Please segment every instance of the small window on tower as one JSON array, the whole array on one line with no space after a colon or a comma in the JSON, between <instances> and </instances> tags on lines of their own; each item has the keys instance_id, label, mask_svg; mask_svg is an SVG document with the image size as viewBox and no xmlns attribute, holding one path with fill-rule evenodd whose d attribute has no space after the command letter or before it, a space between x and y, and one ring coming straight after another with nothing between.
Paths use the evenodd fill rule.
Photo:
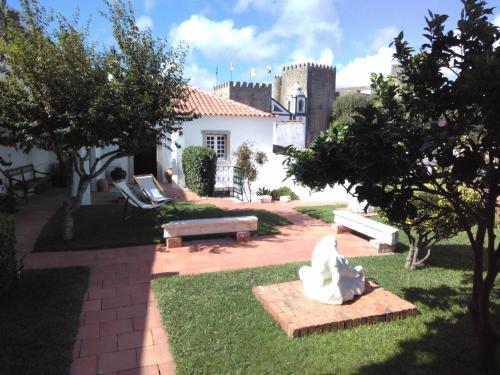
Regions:
<instances>
[{"instance_id":1,"label":"small window on tower","mask_svg":"<svg viewBox=\"0 0 500 375\"><path fill-rule=\"evenodd\" d=\"M305 112L304 107L305 107L305 103L303 99L302 99L298 101L298 111L299 113L303 113Z\"/></svg>"}]
</instances>

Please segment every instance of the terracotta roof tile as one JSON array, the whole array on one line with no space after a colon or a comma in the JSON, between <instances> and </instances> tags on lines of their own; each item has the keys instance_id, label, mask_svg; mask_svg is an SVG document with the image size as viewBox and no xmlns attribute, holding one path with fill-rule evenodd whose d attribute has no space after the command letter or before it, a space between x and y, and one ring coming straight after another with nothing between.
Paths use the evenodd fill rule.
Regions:
<instances>
[{"instance_id":1,"label":"terracotta roof tile","mask_svg":"<svg viewBox=\"0 0 500 375\"><path fill-rule=\"evenodd\" d=\"M191 111L195 114L202 116L234 116L257 117L276 117L269 112L265 112L250 106L217 95L211 94L195 87L189 87L190 93L186 102L182 105L182 109L188 112Z\"/></svg>"}]
</instances>

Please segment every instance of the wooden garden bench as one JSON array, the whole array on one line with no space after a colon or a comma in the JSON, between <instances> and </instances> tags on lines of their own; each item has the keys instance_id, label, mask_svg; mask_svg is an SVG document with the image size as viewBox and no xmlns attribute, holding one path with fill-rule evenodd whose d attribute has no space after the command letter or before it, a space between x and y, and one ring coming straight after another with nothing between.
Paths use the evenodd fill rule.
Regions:
<instances>
[{"instance_id":1,"label":"wooden garden bench","mask_svg":"<svg viewBox=\"0 0 500 375\"><path fill-rule=\"evenodd\" d=\"M5 170L5 175L9 181L10 187L16 190L22 190L24 198L28 203L28 196L30 191L34 191L41 186L49 184L51 180L51 174L39 171L34 168L33 164L29 164L27 165L21 166L14 168Z\"/></svg>"},{"instance_id":2,"label":"wooden garden bench","mask_svg":"<svg viewBox=\"0 0 500 375\"><path fill-rule=\"evenodd\" d=\"M387 225L347 211L339 210L334 210L334 220L335 224L334 229L337 233L340 233L352 230L365 235L371 238L370 244L376 248L379 253L394 252L396 245L398 242L398 229Z\"/></svg>"},{"instance_id":3,"label":"wooden garden bench","mask_svg":"<svg viewBox=\"0 0 500 375\"><path fill-rule=\"evenodd\" d=\"M250 238L250 231L257 231L258 218L255 216L242 216L238 217L233 217L198 219L190 220L172 221L166 224L162 225L167 248L182 247L182 236L188 236L224 233L236 233L236 239L239 241L248 241Z\"/></svg>"}]
</instances>

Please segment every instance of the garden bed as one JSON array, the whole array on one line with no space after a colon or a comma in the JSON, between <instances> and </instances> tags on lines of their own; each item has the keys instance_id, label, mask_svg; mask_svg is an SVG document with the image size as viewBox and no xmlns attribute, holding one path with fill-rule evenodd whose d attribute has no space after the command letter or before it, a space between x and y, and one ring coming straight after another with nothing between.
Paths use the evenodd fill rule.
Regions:
<instances>
[{"instance_id":1,"label":"garden bed","mask_svg":"<svg viewBox=\"0 0 500 375\"><path fill-rule=\"evenodd\" d=\"M106 205L84 206L75 214L74 239L70 241L62 241L61 236L63 213L61 209L54 215L43 229L35 244L35 252L101 249L163 243L163 230L153 217L154 213L148 211L122 222L123 203ZM174 220L181 220L253 215L258 217L258 229L254 234L259 236L279 234L279 226L290 224L287 219L266 210L223 210L213 205L207 204L196 204L189 202L176 202L177 212L169 205L163 208L158 215L158 222L163 223ZM205 238L208 236L201 236L196 238Z\"/></svg>"},{"instance_id":2,"label":"garden bed","mask_svg":"<svg viewBox=\"0 0 500 375\"><path fill-rule=\"evenodd\" d=\"M8 293L0 298L0 373L5 374L34 375L45 374L58 375L69 374L72 358L72 352L79 325L79 318L88 282L88 268L65 268L63 269L32 270L23 272L20 284L12 286Z\"/></svg>"}]
</instances>

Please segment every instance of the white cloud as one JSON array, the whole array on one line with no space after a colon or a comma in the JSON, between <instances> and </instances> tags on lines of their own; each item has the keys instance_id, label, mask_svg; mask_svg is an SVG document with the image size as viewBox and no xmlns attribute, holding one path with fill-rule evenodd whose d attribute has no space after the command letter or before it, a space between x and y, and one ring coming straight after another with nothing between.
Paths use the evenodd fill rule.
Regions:
<instances>
[{"instance_id":1,"label":"white cloud","mask_svg":"<svg viewBox=\"0 0 500 375\"><path fill-rule=\"evenodd\" d=\"M149 13L158 3L160 1L156 0L144 0L144 7L146 11L147 12Z\"/></svg>"},{"instance_id":2,"label":"white cloud","mask_svg":"<svg viewBox=\"0 0 500 375\"><path fill-rule=\"evenodd\" d=\"M383 47L388 47L389 45L399 33L395 26L389 26L378 29L375 33L371 41L371 50L376 51Z\"/></svg>"},{"instance_id":3,"label":"white cloud","mask_svg":"<svg viewBox=\"0 0 500 375\"><path fill-rule=\"evenodd\" d=\"M371 72L380 73L386 75L390 74L392 63L392 56L394 52L394 48L385 47L381 47L376 54L356 58L350 62L344 67L338 71L336 82L337 87L365 86L370 85Z\"/></svg>"},{"instance_id":4,"label":"white cloud","mask_svg":"<svg viewBox=\"0 0 500 375\"><path fill-rule=\"evenodd\" d=\"M500 27L500 14L496 15L493 21L493 24L497 26L498 27Z\"/></svg>"},{"instance_id":5,"label":"white cloud","mask_svg":"<svg viewBox=\"0 0 500 375\"><path fill-rule=\"evenodd\" d=\"M191 63L193 64L187 65L184 69L184 76L190 79L190 85L195 86L210 92L212 91L214 86L216 83L216 76L211 74L204 68L199 67L196 63Z\"/></svg>"},{"instance_id":6,"label":"white cloud","mask_svg":"<svg viewBox=\"0 0 500 375\"><path fill-rule=\"evenodd\" d=\"M148 16L143 15L136 20L136 24L139 29L141 30L152 29L153 27L153 23L152 19Z\"/></svg>"},{"instance_id":7,"label":"white cloud","mask_svg":"<svg viewBox=\"0 0 500 375\"><path fill-rule=\"evenodd\" d=\"M213 60L228 60L232 59L237 62L269 64L278 61L296 62L305 60L333 64L333 46L341 41L342 35L332 0L239 0L233 11L240 13L252 8L258 11L269 13L275 17L275 21L268 29L260 30L255 25L248 25L241 27L237 27L232 19L217 21L198 14L192 16L171 29L170 38L173 42L185 41L192 49Z\"/></svg>"},{"instance_id":8,"label":"white cloud","mask_svg":"<svg viewBox=\"0 0 500 375\"><path fill-rule=\"evenodd\" d=\"M192 15L190 18L171 30L170 36L174 44L184 40L193 50L198 50L204 55L210 58L219 60L224 59L232 59L243 61L261 61L270 58L277 53L278 46L259 33L256 27L252 26L247 26L240 28L235 27L234 21L230 19L219 21L213 21L201 15Z\"/></svg>"}]
</instances>

